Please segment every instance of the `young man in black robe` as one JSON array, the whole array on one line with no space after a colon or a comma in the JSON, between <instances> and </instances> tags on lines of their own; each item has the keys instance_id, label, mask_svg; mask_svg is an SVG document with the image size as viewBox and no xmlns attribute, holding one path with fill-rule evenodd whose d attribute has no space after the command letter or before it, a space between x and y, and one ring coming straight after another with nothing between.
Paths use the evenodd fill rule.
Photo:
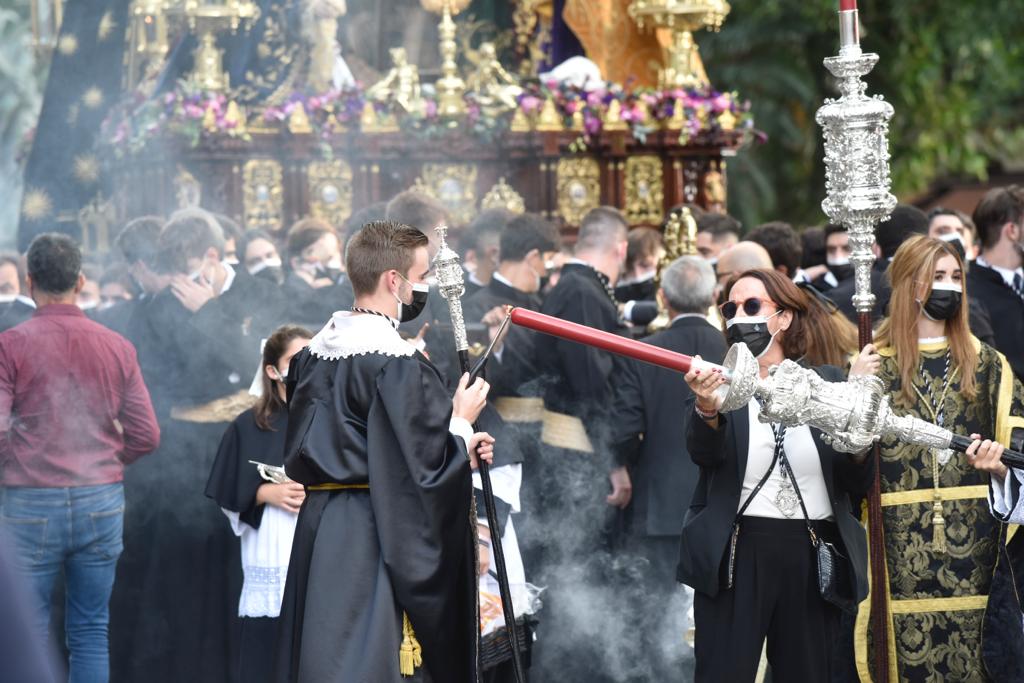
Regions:
<instances>
[{"instance_id":1,"label":"young man in black robe","mask_svg":"<svg viewBox=\"0 0 1024 683\"><path fill-rule=\"evenodd\" d=\"M537 521L545 530L544 542L536 554L542 558L536 582L546 586L544 619L539 630L534 666L542 680L583 681L589 683L617 678L607 667L605 657L614 656L615 647L595 637L587 622L594 618L581 611L579 605L611 604L615 593L609 585L613 564L608 541L616 511L610 508L624 485L623 473L612 468L609 418L613 408L612 380L617 364L615 355L563 340L537 337L536 358L545 377L540 477L536 478ZM625 333L613 289L623 267L627 246L627 224L619 210L602 206L589 212L583 219L573 258L562 266L560 279L544 301L542 313L609 332Z\"/></svg>"},{"instance_id":2,"label":"young man in black robe","mask_svg":"<svg viewBox=\"0 0 1024 683\"><path fill-rule=\"evenodd\" d=\"M439 371L396 332L399 322L419 315L426 301L426 279L430 270L426 236L417 229L385 221L369 223L349 241L345 262L357 300L351 311L339 311L291 363L288 375L289 422L284 461L288 477L307 486L307 496L299 515L282 608L276 679L287 683L398 682L408 678L437 683L469 683L476 680L478 631L474 547L475 518L471 518L472 483L469 453L491 459L494 441L487 434L473 434L471 426L484 406L488 387L481 379L468 388L465 377L451 400Z\"/></svg>"},{"instance_id":3,"label":"young man in black robe","mask_svg":"<svg viewBox=\"0 0 1024 683\"><path fill-rule=\"evenodd\" d=\"M624 362L616 383L613 449L616 464L627 472L632 487L620 499L626 514L629 549L644 558L629 612L622 617L636 632L645 656L644 680L671 680L683 677L687 668L692 679L693 658L685 652L681 635L687 627L686 614L692 599L676 581L680 532L700 472L685 452L686 432L689 415L679 409L692 394L677 372L630 360ZM671 320L669 327L643 340L647 343L681 353L697 355L710 362L721 363L728 349L723 333L706 320L716 284L714 271L706 260L698 256L685 256L670 264L661 275L661 293Z\"/></svg>"},{"instance_id":4,"label":"young man in black robe","mask_svg":"<svg viewBox=\"0 0 1024 683\"><path fill-rule=\"evenodd\" d=\"M238 541L224 523L222 515L204 496L203 485L226 425L253 402L248 393L252 370L260 359L260 339L270 335L282 310L278 287L224 263L224 234L211 213L192 208L172 215L160 232L153 264L164 287L141 302L132 317L131 332L164 436L160 449L132 473L125 487L132 513L126 520L125 537L140 539L145 552L125 553L119 566L120 576L112 600L112 647L115 677L133 681L143 676L155 683L183 680L216 682L232 679L237 662L239 625L235 598L240 588Z\"/></svg>"}]
</instances>

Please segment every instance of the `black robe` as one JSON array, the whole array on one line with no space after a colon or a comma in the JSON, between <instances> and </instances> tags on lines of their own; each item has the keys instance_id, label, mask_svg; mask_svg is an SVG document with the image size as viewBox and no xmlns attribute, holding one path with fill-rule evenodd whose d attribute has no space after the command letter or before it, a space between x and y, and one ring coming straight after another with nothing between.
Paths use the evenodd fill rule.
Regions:
<instances>
[{"instance_id":1,"label":"black robe","mask_svg":"<svg viewBox=\"0 0 1024 683\"><path fill-rule=\"evenodd\" d=\"M30 319L33 315L36 309L25 300L21 299L16 299L10 302L0 304L0 333Z\"/></svg>"},{"instance_id":2,"label":"black robe","mask_svg":"<svg viewBox=\"0 0 1024 683\"><path fill-rule=\"evenodd\" d=\"M269 417L270 430L261 429L256 423L254 411L250 409L242 413L230 424L222 437L204 493L222 508L239 513L239 519L255 529L259 528L265 506L256 504L256 494L261 485L266 483L250 460L276 466L283 466L284 447L289 415L286 410L277 411Z\"/></svg>"},{"instance_id":3,"label":"black robe","mask_svg":"<svg viewBox=\"0 0 1024 683\"><path fill-rule=\"evenodd\" d=\"M139 302L130 321L131 340L137 345L141 369L152 394L163 436L160 449L126 472L125 551L121 558L111 604L112 676L114 680L191 681L223 682L236 679L239 640L238 599L242 579L239 543L216 506L210 504L204 489L225 430L241 409L223 398L244 393L259 363L259 340L268 334L280 309L275 298L276 287L239 270L231 287L194 313L185 308L168 288Z\"/></svg>"},{"instance_id":4,"label":"black robe","mask_svg":"<svg viewBox=\"0 0 1024 683\"><path fill-rule=\"evenodd\" d=\"M448 434L452 405L439 372L421 355L389 357L375 351L336 360L319 359L308 348L293 358L288 377L290 419L284 459L289 477L308 486L327 483L369 485L369 489L309 490L298 520L282 609L276 680L300 683L425 680L441 683L475 682L478 630L472 529L470 525L471 475L463 440ZM399 671L399 650L403 637L403 612L407 614L422 648L423 665L413 678L403 678Z\"/></svg>"},{"instance_id":5,"label":"black robe","mask_svg":"<svg viewBox=\"0 0 1024 683\"><path fill-rule=\"evenodd\" d=\"M288 322L304 326L316 332L327 322L335 311L348 310L353 304L354 296L350 281L345 277L340 278L337 284L315 288L293 272L288 274L280 290L288 305L286 316Z\"/></svg>"},{"instance_id":6,"label":"black robe","mask_svg":"<svg viewBox=\"0 0 1024 683\"><path fill-rule=\"evenodd\" d=\"M505 396L537 396L537 390L524 386L532 382L536 384L540 375L534 346L538 336L533 332L515 325L510 325L504 342L500 360L495 357L488 361L487 378L491 385L490 396L494 398ZM509 305L535 311L541 309L541 300L538 295L521 291L500 281L493 277L489 284L465 300L464 313L467 323L479 323L488 312L496 307Z\"/></svg>"}]
</instances>

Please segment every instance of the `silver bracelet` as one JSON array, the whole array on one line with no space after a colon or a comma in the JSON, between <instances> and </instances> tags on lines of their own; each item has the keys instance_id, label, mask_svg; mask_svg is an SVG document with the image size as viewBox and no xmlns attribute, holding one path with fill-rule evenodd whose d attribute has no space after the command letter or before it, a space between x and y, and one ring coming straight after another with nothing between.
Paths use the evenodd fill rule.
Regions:
<instances>
[{"instance_id":1,"label":"silver bracelet","mask_svg":"<svg viewBox=\"0 0 1024 683\"><path fill-rule=\"evenodd\" d=\"M718 416L719 411L716 409L711 412L706 412L701 409L699 405L695 401L695 411L697 415L706 421L710 421L714 419Z\"/></svg>"}]
</instances>

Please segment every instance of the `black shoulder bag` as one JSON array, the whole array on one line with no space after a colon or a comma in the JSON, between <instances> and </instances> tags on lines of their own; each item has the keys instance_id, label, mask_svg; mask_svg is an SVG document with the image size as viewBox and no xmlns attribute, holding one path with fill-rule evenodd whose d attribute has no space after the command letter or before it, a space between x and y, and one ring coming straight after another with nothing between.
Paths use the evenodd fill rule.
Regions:
<instances>
[{"instance_id":1,"label":"black shoulder bag","mask_svg":"<svg viewBox=\"0 0 1024 683\"><path fill-rule=\"evenodd\" d=\"M779 456L780 464L784 477L788 477L798 498L810 538L816 553L818 586L822 598L848 614L856 614L858 605L856 601L844 594L852 585L849 573L849 566L845 558L834 545L819 538L811 525L805 504L794 474L782 448ZM786 428L781 425L778 432L784 434Z\"/></svg>"}]
</instances>

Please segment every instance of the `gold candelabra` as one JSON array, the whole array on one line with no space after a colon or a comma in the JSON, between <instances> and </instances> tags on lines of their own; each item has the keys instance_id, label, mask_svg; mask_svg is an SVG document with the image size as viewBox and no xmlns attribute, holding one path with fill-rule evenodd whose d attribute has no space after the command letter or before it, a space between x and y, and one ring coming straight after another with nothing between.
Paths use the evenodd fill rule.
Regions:
<instances>
[{"instance_id":1,"label":"gold candelabra","mask_svg":"<svg viewBox=\"0 0 1024 683\"><path fill-rule=\"evenodd\" d=\"M243 23L248 27L258 19L260 11L256 3L251 0L224 0L220 3L213 0L186 0L182 9L190 30L198 34L198 45L195 51L192 78L197 87L203 90L219 92L228 90L230 84L229 77L223 67L223 52L216 44L216 33L227 28L234 33Z\"/></svg>"},{"instance_id":2,"label":"gold candelabra","mask_svg":"<svg viewBox=\"0 0 1024 683\"><path fill-rule=\"evenodd\" d=\"M692 256L697 254L696 242L697 224L689 207L684 206L670 214L666 222L663 233L663 242L664 252L658 261L656 280L660 286L662 276L666 268L679 258L683 256ZM659 296L658 301L659 315L648 325L648 331L653 333L667 328L670 324L669 313L663 298Z\"/></svg>"},{"instance_id":3,"label":"gold candelabra","mask_svg":"<svg viewBox=\"0 0 1024 683\"><path fill-rule=\"evenodd\" d=\"M63 14L63 0L29 0L30 16L33 39L33 45L38 57L45 57L56 47Z\"/></svg>"},{"instance_id":4,"label":"gold candelabra","mask_svg":"<svg viewBox=\"0 0 1024 683\"><path fill-rule=\"evenodd\" d=\"M469 0L421 0L421 5L430 12L440 12L442 18L439 27L441 66L441 77L435 84L437 99L438 113L441 117L452 118L459 117L467 113L463 97L467 86L459 73L457 62L456 24L452 17L469 5Z\"/></svg>"},{"instance_id":5,"label":"gold candelabra","mask_svg":"<svg viewBox=\"0 0 1024 683\"><path fill-rule=\"evenodd\" d=\"M640 28L650 26L672 30L672 44L669 48L665 67L660 71L659 85L662 89L677 88L698 88L710 85L692 32L705 28L718 32L731 8L727 0L634 0L627 9Z\"/></svg>"}]
</instances>

